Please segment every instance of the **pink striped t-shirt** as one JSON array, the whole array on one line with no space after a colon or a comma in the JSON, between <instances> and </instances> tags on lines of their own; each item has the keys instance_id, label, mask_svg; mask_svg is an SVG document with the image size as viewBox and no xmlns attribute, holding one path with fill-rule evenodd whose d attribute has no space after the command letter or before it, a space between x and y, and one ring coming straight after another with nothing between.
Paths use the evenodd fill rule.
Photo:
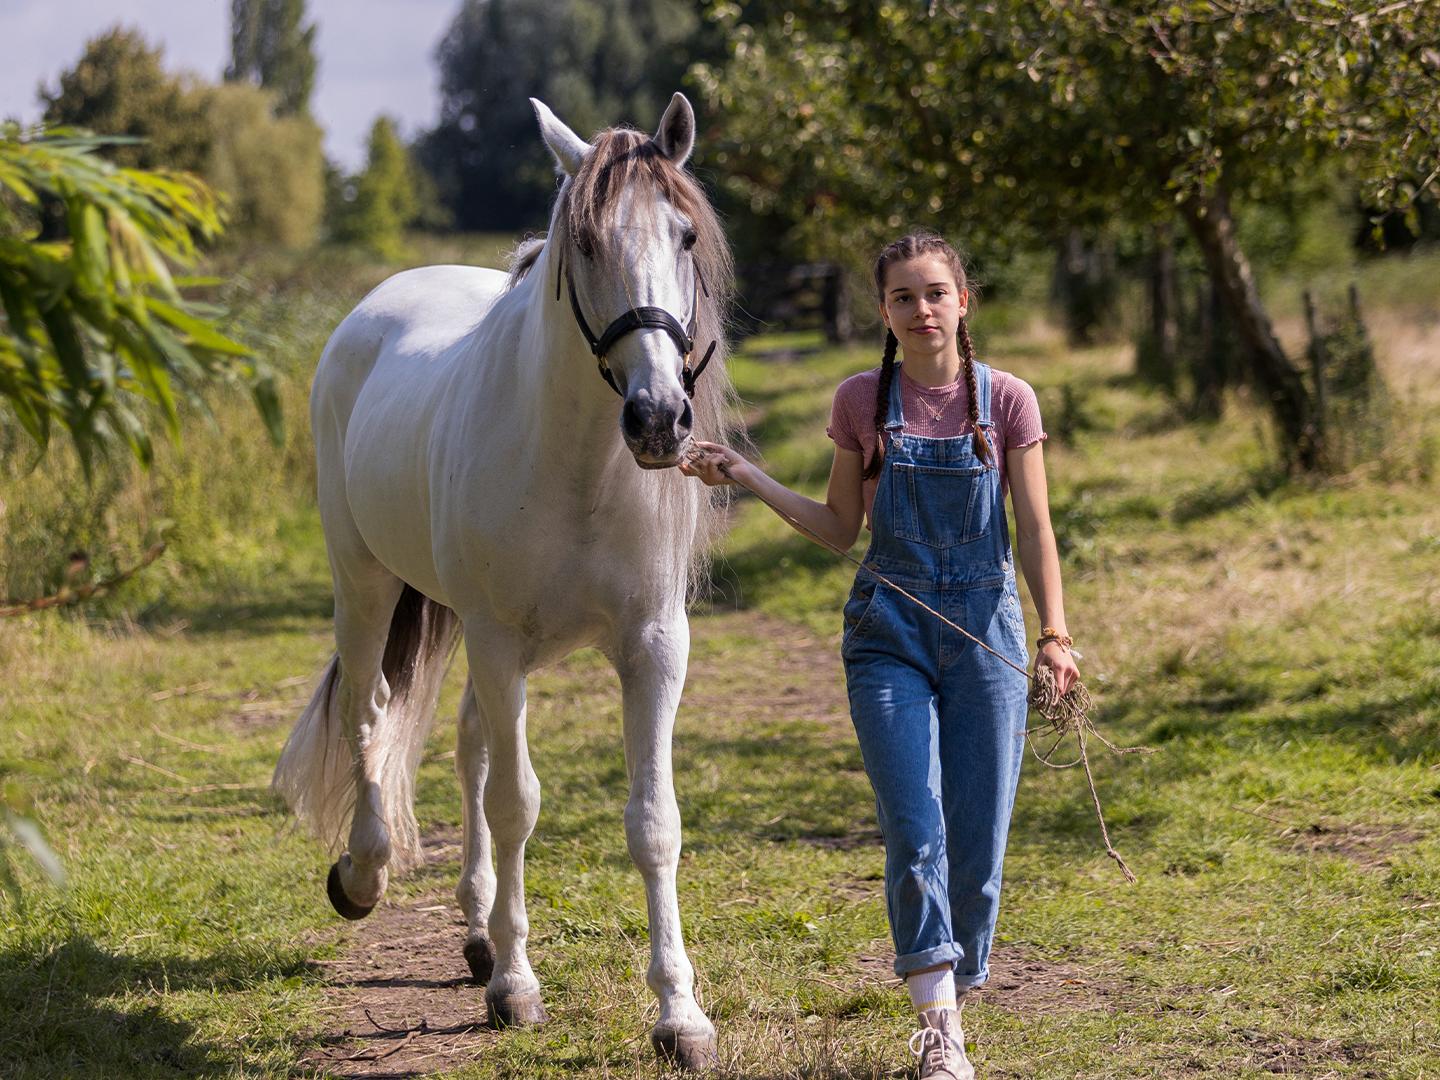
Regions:
<instances>
[{"instance_id":1,"label":"pink striped t-shirt","mask_svg":"<svg viewBox=\"0 0 1440 1080\"><path fill-rule=\"evenodd\" d=\"M901 366L896 377L900 379L906 434L931 437L955 437L973 430L969 419L969 394L963 378L944 386L924 387L908 377ZM842 382L835 392L827 435L841 448L862 453L867 464L877 445L874 420L880 371L878 367L851 376ZM1021 379L992 367L991 418L994 424L992 443L1008 450L1027 446L1047 438L1033 387ZM863 482L863 494L868 528L879 475ZM1008 490L1004 453L997 455L1002 495ZM941 413L937 422L933 412Z\"/></svg>"}]
</instances>

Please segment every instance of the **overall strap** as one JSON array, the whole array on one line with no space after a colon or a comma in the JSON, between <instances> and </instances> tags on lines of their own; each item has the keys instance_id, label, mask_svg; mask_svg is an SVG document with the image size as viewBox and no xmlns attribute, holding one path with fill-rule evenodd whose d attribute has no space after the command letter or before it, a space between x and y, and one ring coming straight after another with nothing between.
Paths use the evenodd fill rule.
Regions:
<instances>
[{"instance_id":1,"label":"overall strap","mask_svg":"<svg viewBox=\"0 0 1440 1080\"><path fill-rule=\"evenodd\" d=\"M901 396L901 363L897 361L894 365L889 392L889 397L885 427L886 432L894 435L904 428L904 420Z\"/></svg>"},{"instance_id":2,"label":"overall strap","mask_svg":"<svg viewBox=\"0 0 1440 1080\"><path fill-rule=\"evenodd\" d=\"M992 369L986 364L976 362L973 364L976 378L978 423L988 429L993 423L991 416L992 386Z\"/></svg>"}]
</instances>

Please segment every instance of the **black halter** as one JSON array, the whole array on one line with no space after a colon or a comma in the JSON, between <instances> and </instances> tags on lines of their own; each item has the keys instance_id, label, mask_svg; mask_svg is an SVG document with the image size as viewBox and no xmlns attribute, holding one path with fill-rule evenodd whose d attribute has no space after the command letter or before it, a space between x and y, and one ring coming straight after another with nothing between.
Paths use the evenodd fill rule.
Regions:
<instances>
[{"instance_id":1,"label":"black halter","mask_svg":"<svg viewBox=\"0 0 1440 1080\"><path fill-rule=\"evenodd\" d=\"M560 300L561 276L568 287L570 303L578 326L596 358L599 372L610 387L620 396L624 397L605 359L615 343L627 334L640 329L654 328L664 330L678 346L682 359L682 384L687 395L693 398L697 380L708 364L719 342L712 341L699 364L692 369L690 363L694 351L697 322L699 293L710 296L697 266L689 322L684 328L667 310L652 306L642 306L630 309L613 320L598 337L591 330L582 312L571 273L564 263L564 252L562 247L559 252L560 268L557 274L556 300Z\"/></svg>"}]
</instances>

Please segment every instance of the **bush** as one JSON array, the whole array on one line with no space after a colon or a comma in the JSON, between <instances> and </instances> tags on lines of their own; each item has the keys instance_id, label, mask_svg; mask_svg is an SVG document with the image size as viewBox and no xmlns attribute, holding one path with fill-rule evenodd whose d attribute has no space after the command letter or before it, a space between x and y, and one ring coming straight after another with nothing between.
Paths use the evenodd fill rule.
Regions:
<instances>
[{"instance_id":1,"label":"bush","mask_svg":"<svg viewBox=\"0 0 1440 1080\"><path fill-rule=\"evenodd\" d=\"M211 135L210 149L203 168L207 181L226 194L231 234L253 244L297 250L310 246L316 240L325 204L325 165L320 128L307 115L275 116L275 99L269 91L244 83L229 83L200 90Z\"/></svg>"},{"instance_id":2,"label":"bush","mask_svg":"<svg viewBox=\"0 0 1440 1080\"><path fill-rule=\"evenodd\" d=\"M142 141L129 145L112 145L105 149L105 156L120 165L148 169L177 169L195 171L202 167L213 127L206 124L202 101L177 77L163 71L161 48L151 48L139 32L118 26L87 42L84 53L73 68L61 74L57 89L41 89L46 125L87 129L104 135L129 136Z\"/></svg>"},{"instance_id":3,"label":"bush","mask_svg":"<svg viewBox=\"0 0 1440 1080\"><path fill-rule=\"evenodd\" d=\"M332 233L336 240L360 246L384 258L396 260L405 258L404 229L418 217L420 208L417 196L416 169L406 148L399 138L393 121L382 115L374 122L369 136L367 164L363 172L341 186L340 198L333 207Z\"/></svg>"}]
</instances>

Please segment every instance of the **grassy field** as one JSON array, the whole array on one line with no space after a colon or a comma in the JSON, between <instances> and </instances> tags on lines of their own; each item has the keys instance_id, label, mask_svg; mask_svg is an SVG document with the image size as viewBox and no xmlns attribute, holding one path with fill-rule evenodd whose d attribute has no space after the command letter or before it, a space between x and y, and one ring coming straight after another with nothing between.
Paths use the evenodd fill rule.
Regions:
<instances>
[{"instance_id":1,"label":"grassy field","mask_svg":"<svg viewBox=\"0 0 1440 1080\"><path fill-rule=\"evenodd\" d=\"M1196 426L1132 378L1123 348L1069 352L1043 326L978 340L983 355L1036 385L1052 438L1047 453L1072 628L1106 733L1158 752L1097 765L1113 838L1141 879L1128 887L1101 851L1082 776L1026 764L1012 836L992 987L965 1012L981 1077L1440 1077L1440 511L1435 391L1440 295L1422 266L1371 312L1395 396L1394 447L1384 459L1320 484L1277 476L1262 417L1239 400L1221 425ZM149 479L125 476L105 508L66 499L64 470L5 474L9 588L44 578L20 565L55 520L120 563L159 518L181 523L172 553L127 595L86 613L0 623L0 773L11 805L27 804L66 863L69 886L55 890L10 850L24 892L0 899L0 1077L339 1076L653 1076L644 897L620 829L625 786L615 679L590 652L531 680L531 743L545 801L529 858L531 949L553 1022L528 1032L433 1030L484 1015L480 990L465 986L453 900L459 806L452 768L453 722L441 723L421 772L419 814L433 857L365 923L343 927L323 898L326 855L293 828L265 786L281 742L331 644L324 547L309 499L302 397L318 343L379 268L316 265L237 287L242 315L276 342L293 432L283 452L267 449L243 404L231 400ZM873 806L845 711L836 643L848 568L791 533L752 500L743 502L717 570L715 596L693 619L695 645L675 753L685 840L680 901L702 1001L719 1028L726 1077L904 1076L910 1016L889 964ZM819 493L829 466L824 417L837 379L874 362L872 350L829 350L792 338L754 341L733 366L768 466L786 482ZM441 709L453 716L461 671L455 671Z\"/></svg>"}]
</instances>

